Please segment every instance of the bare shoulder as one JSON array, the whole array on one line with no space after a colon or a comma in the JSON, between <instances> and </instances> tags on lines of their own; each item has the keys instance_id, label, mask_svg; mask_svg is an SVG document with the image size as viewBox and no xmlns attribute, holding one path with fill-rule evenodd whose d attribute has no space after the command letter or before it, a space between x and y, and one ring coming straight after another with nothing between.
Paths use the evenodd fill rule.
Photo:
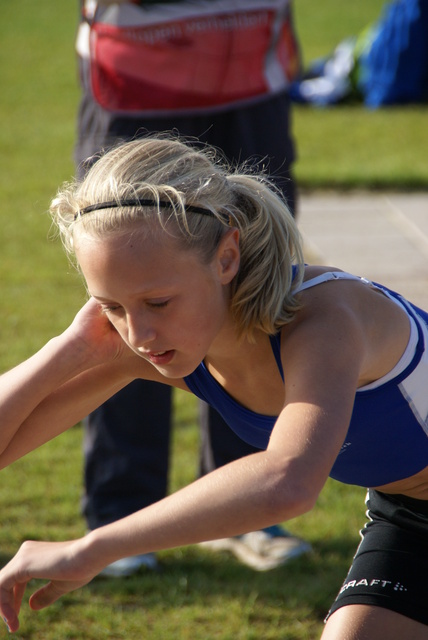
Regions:
<instances>
[{"instance_id":1,"label":"bare shoulder","mask_svg":"<svg viewBox=\"0 0 428 640\"><path fill-rule=\"evenodd\" d=\"M385 316L405 317L406 313L378 287L372 284L365 278L352 274L348 274L342 270L335 267L315 266L309 266L305 268L304 283L317 279L313 286L306 288L298 294L302 299L302 308L309 316L315 309L317 313L324 312L328 315L330 312L334 313L340 310L354 314L355 321L360 322L366 328L376 323L381 324L385 321ZM338 274L344 274L345 278L318 278L324 274L333 273Z\"/></svg>"},{"instance_id":2,"label":"bare shoulder","mask_svg":"<svg viewBox=\"0 0 428 640\"><path fill-rule=\"evenodd\" d=\"M383 292L366 281L357 279L328 280L301 292L302 307L289 329L285 329L285 337L299 337L300 349L303 343L315 345L327 357L329 363L338 362L344 357L350 364L360 358L360 370L358 378L358 386L362 386L379 378L388 373L400 359L407 345L410 332L410 324L406 312L388 297ZM305 282L328 272L342 270L332 267L309 266L305 271Z\"/></svg>"},{"instance_id":3,"label":"bare shoulder","mask_svg":"<svg viewBox=\"0 0 428 640\"><path fill-rule=\"evenodd\" d=\"M356 389L362 368L366 359L369 342L367 337L365 320L356 301L355 288L350 287L350 281L328 281L300 292L301 306L292 322L282 328L281 341L281 348L285 374L293 380L300 379L303 386L311 384L321 386L329 380L329 384L336 378L335 384L346 379ZM306 270L304 282L329 271L338 271L337 269L325 267L311 267Z\"/></svg>"},{"instance_id":4,"label":"bare shoulder","mask_svg":"<svg viewBox=\"0 0 428 640\"><path fill-rule=\"evenodd\" d=\"M352 327L356 329L361 325L359 314L360 305L358 303L359 296L368 292L369 287L355 279L322 280L298 293L301 298L302 306L289 328L285 328L285 333L293 334L297 331L310 332L310 337L315 340L319 332L341 331L341 329L348 330ZM303 282L306 283L328 273L344 273L343 270L330 266L322 266L312 265L306 267Z\"/></svg>"}]
</instances>

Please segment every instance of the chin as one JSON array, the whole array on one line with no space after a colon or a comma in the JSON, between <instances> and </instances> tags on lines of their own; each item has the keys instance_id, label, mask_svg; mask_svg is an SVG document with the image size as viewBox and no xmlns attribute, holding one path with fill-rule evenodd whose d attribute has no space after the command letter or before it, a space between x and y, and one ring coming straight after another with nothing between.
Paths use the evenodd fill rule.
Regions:
<instances>
[{"instance_id":1,"label":"chin","mask_svg":"<svg viewBox=\"0 0 428 640\"><path fill-rule=\"evenodd\" d=\"M181 364L177 363L173 363L170 365L165 367L153 365L160 374L166 378L173 380L180 380L193 373L199 365L201 361L196 362L191 362Z\"/></svg>"}]
</instances>

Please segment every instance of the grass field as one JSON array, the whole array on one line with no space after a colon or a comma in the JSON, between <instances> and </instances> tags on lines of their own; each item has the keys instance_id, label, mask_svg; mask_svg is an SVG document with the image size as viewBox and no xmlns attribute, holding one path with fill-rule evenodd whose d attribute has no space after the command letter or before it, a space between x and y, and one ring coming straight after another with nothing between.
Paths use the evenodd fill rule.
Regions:
<instances>
[{"instance_id":1,"label":"grass field","mask_svg":"<svg viewBox=\"0 0 428 640\"><path fill-rule=\"evenodd\" d=\"M73 175L72 153L78 97L73 42L79 4L73 0L2 0L0 7L0 113L2 124L0 131L0 273L2 304L0 308L0 370L5 370L31 354L54 334L64 329L85 298L79 278L68 265L59 243L52 239L46 209L59 184ZM311 640L319 636L324 615L346 571L364 518L364 491L328 482L313 512L290 523L288 528L311 541L314 553L267 574L256 574L225 556L214 556L193 547L161 553L162 572L121 581L97 580L43 612L34 614L24 604L21 630L13 637L42 640L112 639L273 640ZM428 136L427 107L405 107L369 112L357 104L324 110L301 107L295 109L295 131L300 153L295 173L304 188L428 188L426 157ZM85 525L79 511L82 481L81 428L77 427L2 472L0 495L2 522L0 530L0 562L5 564L24 539L65 539L84 534ZM378 16L383 1L365 0L353 4L326 0L318 6L308 0L298 0L296 19L306 61L327 53L344 37L356 33ZM171 491L194 479L198 444L194 402L186 394L176 394ZM8 635L0 628L0 638Z\"/></svg>"}]
</instances>

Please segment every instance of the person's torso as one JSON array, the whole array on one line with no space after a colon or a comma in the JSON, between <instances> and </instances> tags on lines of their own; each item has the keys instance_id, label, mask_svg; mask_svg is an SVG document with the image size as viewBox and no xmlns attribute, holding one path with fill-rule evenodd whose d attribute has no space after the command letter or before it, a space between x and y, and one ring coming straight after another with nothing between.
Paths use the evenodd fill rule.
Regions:
<instances>
[{"instance_id":1,"label":"person's torso","mask_svg":"<svg viewBox=\"0 0 428 640\"><path fill-rule=\"evenodd\" d=\"M428 377L428 314L412 305L396 293L376 284L387 296L406 311L411 323L411 336L407 347L400 360L389 374L357 390L350 424L343 445L330 473L331 477L346 483L373 487L383 485L415 474L428 465L428 394L426 389ZM214 407L237 434L245 441L261 449L266 448L277 417L258 414L247 409L233 399L210 374L202 362L198 368L184 380L191 391ZM342 272L328 272L303 283L301 290L315 286L329 279L359 279L371 285L368 281ZM282 369L280 354L280 333L270 338L273 352L281 375Z\"/></svg>"}]
</instances>

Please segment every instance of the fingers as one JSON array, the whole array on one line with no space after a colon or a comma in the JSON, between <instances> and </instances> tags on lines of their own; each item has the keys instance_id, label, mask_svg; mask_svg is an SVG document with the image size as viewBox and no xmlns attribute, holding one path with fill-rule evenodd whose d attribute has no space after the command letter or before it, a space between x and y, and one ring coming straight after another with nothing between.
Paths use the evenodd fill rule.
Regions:
<instances>
[{"instance_id":1,"label":"fingers","mask_svg":"<svg viewBox=\"0 0 428 640\"><path fill-rule=\"evenodd\" d=\"M84 586L89 582L91 578L74 581L58 580L53 580L44 585L33 594L31 596L29 600L30 608L35 611L40 610L49 606L54 603L66 594Z\"/></svg>"},{"instance_id":2,"label":"fingers","mask_svg":"<svg viewBox=\"0 0 428 640\"><path fill-rule=\"evenodd\" d=\"M18 617L11 608L10 612L7 608L3 616L3 620L5 623L9 632L12 633L16 632L19 628L19 621Z\"/></svg>"},{"instance_id":3,"label":"fingers","mask_svg":"<svg viewBox=\"0 0 428 640\"><path fill-rule=\"evenodd\" d=\"M3 619L10 632L16 632L19 628L19 614L23 597L27 583L15 584L14 589L8 590L4 588L0 590L0 606ZM51 581L42 587L33 594L30 598L29 604L31 609L38 610L45 608L56 601L63 595L71 589L60 586Z\"/></svg>"},{"instance_id":4,"label":"fingers","mask_svg":"<svg viewBox=\"0 0 428 640\"><path fill-rule=\"evenodd\" d=\"M62 583L59 585L56 581L51 581L39 589L30 597L29 602L30 608L33 610L40 610L47 607L55 602L66 593L72 590L75 587L69 583Z\"/></svg>"},{"instance_id":5,"label":"fingers","mask_svg":"<svg viewBox=\"0 0 428 640\"><path fill-rule=\"evenodd\" d=\"M97 572L95 567L90 572L87 560L80 552L82 546L86 549L86 538L81 540L62 542L27 542L23 544L15 557L0 571L0 611L11 632L15 632L19 627L19 622L18 618L26 586L29 580L33 578L49 581L38 589L30 598L30 607L34 610L40 610L54 603L63 595L83 586L89 582Z\"/></svg>"},{"instance_id":6,"label":"fingers","mask_svg":"<svg viewBox=\"0 0 428 640\"><path fill-rule=\"evenodd\" d=\"M7 588L3 587L0 591L0 606L2 617L10 632L14 632L18 630L19 626L19 621L18 617L27 582L17 584L12 588Z\"/></svg>"}]
</instances>

